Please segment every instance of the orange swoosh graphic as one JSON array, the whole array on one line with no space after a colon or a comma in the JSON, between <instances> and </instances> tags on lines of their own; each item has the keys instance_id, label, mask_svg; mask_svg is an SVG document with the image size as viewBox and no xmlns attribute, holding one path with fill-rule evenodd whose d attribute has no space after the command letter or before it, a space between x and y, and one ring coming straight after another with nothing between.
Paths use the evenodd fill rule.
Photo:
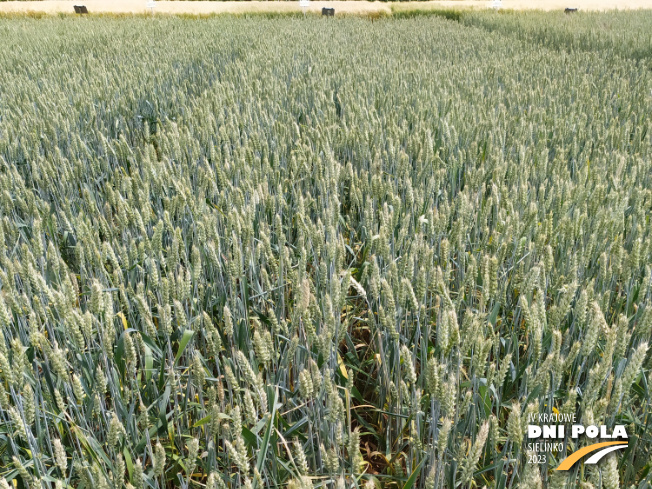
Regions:
<instances>
[{"instance_id":1,"label":"orange swoosh graphic","mask_svg":"<svg viewBox=\"0 0 652 489\"><path fill-rule=\"evenodd\" d=\"M616 445L627 445L627 442L604 442L591 445L582 448L573 453L564 460L555 470L562 471L568 470L581 458L589 453L590 453L604 447Z\"/></svg>"}]
</instances>

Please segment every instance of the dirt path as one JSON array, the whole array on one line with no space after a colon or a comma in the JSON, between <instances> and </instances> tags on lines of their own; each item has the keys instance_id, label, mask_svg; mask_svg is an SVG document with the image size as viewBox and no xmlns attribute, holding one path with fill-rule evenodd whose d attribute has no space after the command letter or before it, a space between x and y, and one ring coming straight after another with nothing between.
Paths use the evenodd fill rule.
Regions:
<instances>
[{"instance_id":1,"label":"dirt path","mask_svg":"<svg viewBox=\"0 0 652 489\"><path fill-rule=\"evenodd\" d=\"M154 9L154 13L188 13L193 14L302 11L298 1L157 1ZM86 5L90 13L142 13L148 10L146 0L46 0L42 1L14 1L0 2L0 12L20 12L73 13L73 5ZM462 7L467 8L491 8L493 1L481 0L452 0L392 3L351 0L349 1L311 1L308 11L318 11L323 7L335 7L336 13L364 13L383 12L390 13L392 6L398 10ZM566 7L576 7L583 10L630 9L652 8L652 0L502 0L502 9L527 9L560 10Z\"/></svg>"}]
</instances>

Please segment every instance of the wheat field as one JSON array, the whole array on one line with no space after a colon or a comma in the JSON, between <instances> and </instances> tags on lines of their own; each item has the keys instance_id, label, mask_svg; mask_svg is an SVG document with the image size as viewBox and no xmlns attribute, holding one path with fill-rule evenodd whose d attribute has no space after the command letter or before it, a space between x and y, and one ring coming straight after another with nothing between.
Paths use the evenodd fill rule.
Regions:
<instances>
[{"instance_id":1,"label":"wheat field","mask_svg":"<svg viewBox=\"0 0 652 489\"><path fill-rule=\"evenodd\" d=\"M651 488L651 339L652 331L652 13L503 13L448 10L434 15L395 12L393 17L325 19L315 16L185 17L10 16L0 21L0 358L0 488L163 489L289 489ZM527 424L539 414L565 414L583 425L623 426L630 444L596 465L580 463L565 473L553 470L569 454L597 440L564 437L561 448L532 453Z\"/></svg>"}]
</instances>

